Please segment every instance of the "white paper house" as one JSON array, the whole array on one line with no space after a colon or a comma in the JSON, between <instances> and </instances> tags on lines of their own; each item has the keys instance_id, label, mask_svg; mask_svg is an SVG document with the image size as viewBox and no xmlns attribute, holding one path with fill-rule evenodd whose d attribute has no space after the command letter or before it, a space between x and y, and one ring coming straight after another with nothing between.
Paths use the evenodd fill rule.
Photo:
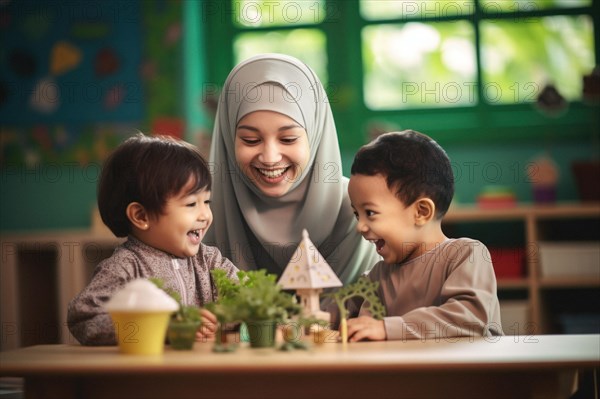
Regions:
<instances>
[{"instance_id":1,"label":"white paper house","mask_svg":"<svg viewBox=\"0 0 600 399\"><path fill-rule=\"evenodd\" d=\"M324 258L319 252L310 239L307 231L303 230L303 237L291 259L278 282L284 289L294 289L300 298L301 305L303 306L305 316L312 316L323 319L329 320L329 314L321 311L319 296L323 288L338 287L343 285Z\"/></svg>"}]
</instances>

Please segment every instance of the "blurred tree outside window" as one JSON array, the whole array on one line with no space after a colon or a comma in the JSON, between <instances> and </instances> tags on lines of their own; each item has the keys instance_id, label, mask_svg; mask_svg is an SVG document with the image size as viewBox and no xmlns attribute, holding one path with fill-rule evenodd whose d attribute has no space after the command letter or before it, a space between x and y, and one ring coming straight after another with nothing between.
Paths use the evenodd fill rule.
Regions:
<instances>
[{"instance_id":1,"label":"blurred tree outside window","mask_svg":"<svg viewBox=\"0 0 600 399\"><path fill-rule=\"evenodd\" d=\"M473 0L448 1L430 0L421 0L417 1L413 0L360 0L360 12L362 17L367 20L373 21L397 19L401 20L411 18L434 17L438 18L444 16L471 15L473 12L475 5Z\"/></svg>"},{"instance_id":2,"label":"blurred tree outside window","mask_svg":"<svg viewBox=\"0 0 600 399\"><path fill-rule=\"evenodd\" d=\"M590 73L595 64L593 21L589 15L561 15L575 7L591 6L591 0L563 0L511 1L507 0L453 1L424 1L398 0L392 1L360 0L360 12L364 22L362 33L364 103L371 110L382 110L474 106L481 102L492 105L534 102L545 85L552 83L567 100L581 100L582 76Z\"/></svg>"},{"instance_id":3,"label":"blurred tree outside window","mask_svg":"<svg viewBox=\"0 0 600 399\"><path fill-rule=\"evenodd\" d=\"M317 29L292 29L288 30L280 30L261 32L249 32L239 33L234 40L234 52L236 64L253 56L264 53L284 53L296 57L312 67L312 68L325 85L327 81L327 71L326 38L323 32Z\"/></svg>"},{"instance_id":4,"label":"blurred tree outside window","mask_svg":"<svg viewBox=\"0 0 600 399\"><path fill-rule=\"evenodd\" d=\"M325 19L325 0L283 1L268 1L232 0L233 9L232 16L234 25L237 29L233 44L234 58L236 64L255 55L265 53L283 53L296 57L312 67L325 86L327 82L327 64L326 37L322 30L316 27Z\"/></svg>"},{"instance_id":5,"label":"blurred tree outside window","mask_svg":"<svg viewBox=\"0 0 600 399\"><path fill-rule=\"evenodd\" d=\"M546 84L553 84L566 100L580 100L582 93L582 76L590 73L594 66L593 21L587 16L552 16L550 17L521 19L518 23L502 20L487 20L482 22L482 74L485 98L488 103L508 103L533 102Z\"/></svg>"},{"instance_id":6,"label":"blurred tree outside window","mask_svg":"<svg viewBox=\"0 0 600 399\"><path fill-rule=\"evenodd\" d=\"M477 102L476 77L476 63L474 45L474 31L470 23L464 21L427 23L413 22L399 25L391 24L367 26L362 30L364 75L363 75L365 103L370 109L399 109L443 106L448 107L472 105Z\"/></svg>"},{"instance_id":7,"label":"blurred tree outside window","mask_svg":"<svg viewBox=\"0 0 600 399\"><path fill-rule=\"evenodd\" d=\"M480 6L483 11L487 13L506 12L528 12L556 8L569 8L590 6L593 0L479 0Z\"/></svg>"},{"instance_id":8,"label":"blurred tree outside window","mask_svg":"<svg viewBox=\"0 0 600 399\"><path fill-rule=\"evenodd\" d=\"M301 25L314 25L323 21L325 17L325 0L304 0L300 1L280 0L276 1L270 0L265 1L247 0L232 0L233 10L232 16L234 24L239 27L248 27L252 28L263 27L287 27Z\"/></svg>"}]
</instances>

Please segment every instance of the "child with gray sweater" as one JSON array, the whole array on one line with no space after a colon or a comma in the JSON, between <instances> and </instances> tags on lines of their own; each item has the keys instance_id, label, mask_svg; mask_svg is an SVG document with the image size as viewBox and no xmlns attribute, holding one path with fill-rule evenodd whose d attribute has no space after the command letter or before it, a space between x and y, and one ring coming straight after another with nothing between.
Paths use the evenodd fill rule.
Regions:
<instances>
[{"instance_id":1,"label":"child with gray sweater","mask_svg":"<svg viewBox=\"0 0 600 399\"><path fill-rule=\"evenodd\" d=\"M212 221L210 205L211 176L207 163L195 146L169 137L148 137L140 133L122 143L105 162L98 185L98 206L103 221L117 237L127 237L126 241L117 247L111 257L101 262L96 268L91 282L70 303L68 309L68 327L73 336L83 345L116 345L116 337L110 316L104 309L105 302L128 281L138 278L161 278L166 288L180 293L182 304L200 306L216 300L216 290L209 271L219 268L226 270L228 277L236 279L237 268L214 247L205 245L201 242ZM215 334L217 320L213 314L203 309L201 313L203 325L197 332L197 340Z\"/></svg>"}]
</instances>

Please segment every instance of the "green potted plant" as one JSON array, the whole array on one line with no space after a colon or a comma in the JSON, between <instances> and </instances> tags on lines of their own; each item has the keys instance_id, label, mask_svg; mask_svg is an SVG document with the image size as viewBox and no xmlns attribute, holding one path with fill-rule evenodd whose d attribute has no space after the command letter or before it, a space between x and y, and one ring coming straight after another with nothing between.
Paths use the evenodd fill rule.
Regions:
<instances>
[{"instance_id":1,"label":"green potted plant","mask_svg":"<svg viewBox=\"0 0 600 399\"><path fill-rule=\"evenodd\" d=\"M235 281L229 278L224 270L218 269L214 269L211 273L218 295L218 301L205 304L204 308L210 311L216 316L218 323L213 351L218 352L230 352L236 349L237 345L228 343L226 331L234 325L238 325L241 321L238 309L238 303L236 297L240 285Z\"/></svg>"},{"instance_id":2,"label":"green potted plant","mask_svg":"<svg viewBox=\"0 0 600 399\"><path fill-rule=\"evenodd\" d=\"M282 291L281 286L276 283L276 274L267 274L265 270L247 271L238 272L238 282L229 280L221 270L213 270L212 274L216 285L219 298L217 302L207 308L215 313L220 322L227 322L240 321L246 324L249 336L250 346L254 348L265 347L271 347L275 345L275 333L277 325L286 321L291 317L300 313L301 308L296 301L293 295Z\"/></svg>"},{"instance_id":3,"label":"green potted plant","mask_svg":"<svg viewBox=\"0 0 600 399\"><path fill-rule=\"evenodd\" d=\"M196 332L201 325L200 309L198 307L189 305L183 305L179 293L164 287L164 282L160 279L154 277L149 280L162 289L174 299L175 299L179 306L179 309L171 315L169 322L167 333L167 337L172 348L178 350L192 350L195 340Z\"/></svg>"}]
</instances>

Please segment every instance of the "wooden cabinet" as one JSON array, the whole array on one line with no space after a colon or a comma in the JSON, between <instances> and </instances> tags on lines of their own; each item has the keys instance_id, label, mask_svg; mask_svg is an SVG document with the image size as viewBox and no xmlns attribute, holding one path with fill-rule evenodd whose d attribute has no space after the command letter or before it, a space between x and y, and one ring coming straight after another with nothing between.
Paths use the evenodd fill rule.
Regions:
<instances>
[{"instance_id":1,"label":"wooden cabinet","mask_svg":"<svg viewBox=\"0 0 600 399\"><path fill-rule=\"evenodd\" d=\"M68 331L66 320L68 303L89 281L96 265L102 260L110 255L120 240L106 232L74 231L58 231L52 232L2 235L0 238L1 252L0 283L1 296L0 317L2 331L0 345L0 350L4 350L37 344L49 344L74 342Z\"/></svg>"},{"instance_id":2,"label":"wooden cabinet","mask_svg":"<svg viewBox=\"0 0 600 399\"><path fill-rule=\"evenodd\" d=\"M464 208L458 207L450 209L443 222L443 228L447 236L454 237L465 236L480 240L490 249L502 248L506 251L519 250L524 254L523 270L520 276L505 278L498 276L498 295L501 301L501 306L517 303L527 304L527 323L511 323L508 329L505 325L506 334L523 334L534 333L539 334L568 332L560 325L560 318L566 314L596 314L596 320L600 320L600 311L597 306L600 301L600 263L594 273L583 276L571 275L567 272L559 277L549 277L544 275L540 258L540 243L575 242L600 243L600 203L587 203L589 204L521 205L513 208L497 209ZM567 269L571 266L566 263L563 268Z\"/></svg>"}]
</instances>

